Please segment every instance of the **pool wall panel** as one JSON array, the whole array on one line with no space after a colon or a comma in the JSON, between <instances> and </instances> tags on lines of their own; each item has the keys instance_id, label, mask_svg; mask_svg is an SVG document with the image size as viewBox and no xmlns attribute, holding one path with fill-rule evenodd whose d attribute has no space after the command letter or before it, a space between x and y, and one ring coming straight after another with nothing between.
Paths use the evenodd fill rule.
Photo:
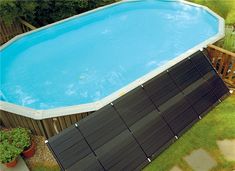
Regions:
<instances>
[{"instance_id":1,"label":"pool wall panel","mask_svg":"<svg viewBox=\"0 0 235 171\"><path fill-rule=\"evenodd\" d=\"M76 166L77 170L82 170L83 166L78 165L84 161L88 161L89 167L85 166L87 171L95 168L109 170L139 170L150 161L159 154L172 143L218 103L218 101L230 92L202 52L199 51L152 79L119 98L75 124L77 128L72 127L72 130L77 129L75 138L79 137L84 145L79 147L81 154L73 158L72 168ZM72 164L67 162L61 155L60 150L68 146L66 135L73 132L67 130L49 139L48 144L58 162L61 164L62 169ZM70 150L62 151L67 158L73 157ZM87 158L84 154L89 153ZM74 146L79 145L74 142Z\"/></svg>"}]
</instances>

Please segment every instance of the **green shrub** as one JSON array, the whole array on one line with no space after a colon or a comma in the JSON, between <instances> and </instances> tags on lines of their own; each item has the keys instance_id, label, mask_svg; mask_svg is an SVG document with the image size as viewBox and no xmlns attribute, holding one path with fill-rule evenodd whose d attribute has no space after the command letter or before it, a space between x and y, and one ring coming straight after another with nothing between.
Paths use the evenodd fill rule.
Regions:
<instances>
[{"instance_id":1,"label":"green shrub","mask_svg":"<svg viewBox=\"0 0 235 171\"><path fill-rule=\"evenodd\" d=\"M11 144L10 144L6 141L2 142L0 144L0 162L3 163L8 163L16 159L22 151L22 149L18 148Z\"/></svg>"},{"instance_id":2,"label":"green shrub","mask_svg":"<svg viewBox=\"0 0 235 171\"><path fill-rule=\"evenodd\" d=\"M225 37L221 40L216 43L216 45L221 47L232 52L235 52L235 34L232 29L233 28L227 27L226 26L225 33Z\"/></svg>"},{"instance_id":3,"label":"green shrub","mask_svg":"<svg viewBox=\"0 0 235 171\"><path fill-rule=\"evenodd\" d=\"M25 1L11 0L1 0L0 5L0 9L1 19L3 19L4 20L6 24L10 24L13 21L19 18L19 17L30 18L34 15L35 9L37 5L36 0Z\"/></svg>"},{"instance_id":4,"label":"green shrub","mask_svg":"<svg viewBox=\"0 0 235 171\"><path fill-rule=\"evenodd\" d=\"M31 143L31 136L30 138L31 133L29 129L23 128L14 128L10 130L4 130L0 131L0 162L3 163L7 163L12 161L17 158L18 155L23 151L29 147L30 147Z\"/></svg>"},{"instance_id":5,"label":"green shrub","mask_svg":"<svg viewBox=\"0 0 235 171\"><path fill-rule=\"evenodd\" d=\"M0 133L0 143L4 141L8 141L10 134L9 132L11 131L5 131L1 130Z\"/></svg>"},{"instance_id":6,"label":"green shrub","mask_svg":"<svg viewBox=\"0 0 235 171\"><path fill-rule=\"evenodd\" d=\"M29 129L23 128L14 128L14 130L13 128L11 132L12 140L12 145L16 146L17 148L21 148L23 150L28 149L26 148L30 147L31 143L31 139L30 135L31 133Z\"/></svg>"},{"instance_id":7,"label":"green shrub","mask_svg":"<svg viewBox=\"0 0 235 171\"><path fill-rule=\"evenodd\" d=\"M227 25L228 24L235 24L235 4L234 0L187 0L189 1L203 5L208 7L215 12L225 19Z\"/></svg>"},{"instance_id":8,"label":"green shrub","mask_svg":"<svg viewBox=\"0 0 235 171\"><path fill-rule=\"evenodd\" d=\"M55 22L62 19L69 17L94 8L108 4L119 0L32 0L28 1L10 0L1 0L0 7L0 12L2 21L3 20L7 23L11 23L15 20L19 18L23 18L24 19L30 23L38 27L51 23Z\"/></svg>"}]
</instances>

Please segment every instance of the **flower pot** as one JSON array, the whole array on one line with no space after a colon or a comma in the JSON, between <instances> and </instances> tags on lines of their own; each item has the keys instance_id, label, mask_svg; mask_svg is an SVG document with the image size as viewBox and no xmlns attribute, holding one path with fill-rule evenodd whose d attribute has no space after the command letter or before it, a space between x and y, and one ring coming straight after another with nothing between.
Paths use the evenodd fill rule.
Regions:
<instances>
[{"instance_id":1,"label":"flower pot","mask_svg":"<svg viewBox=\"0 0 235 171\"><path fill-rule=\"evenodd\" d=\"M33 156L35 154L36 146L35 141L34 143L32 140L31 145L27 150L23 151L23 155L25 158L29 158Z\"/></svg>"},{"instance_id":2,"label":"flower pot","mask_svg":"<svg viewBox=\"0 0 235 171\"><path fill-rule=\"evenodd\" d=\"M8 163L5 163L5 166L9 168L14 167L15 167L17 163L17 159L14 160Z\"/></svg>"}]
</instances>

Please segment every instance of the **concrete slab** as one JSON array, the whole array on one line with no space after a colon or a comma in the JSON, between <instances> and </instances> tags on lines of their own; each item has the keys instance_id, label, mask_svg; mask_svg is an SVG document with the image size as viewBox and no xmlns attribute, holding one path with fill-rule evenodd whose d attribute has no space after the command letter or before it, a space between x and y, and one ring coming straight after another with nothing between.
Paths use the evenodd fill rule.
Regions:
<instances>
[{"instance_id":1,"label":"concrete slab","mask_svg":"<svg viewBox=\"0 0 235 171\"><path fill-rule=\"evenodd\" d=\"M184 171L182 169L177 166L174 166L174 167L169 170L171 171Z\"/></svg>"},{"instance_id":2,"label":"concrete slab","mask_svg":"<svg viewBox=\"0 0 235 171\"><path fill-rule=\"evenodd\" d=\"M224 156L226 160L231 161L235 161L235 139L231 140L226 139L224 140L217 141L217 144L221 152Z\"/></svg>"},{"instance_id":3,"label":"concrete slab","mask_svg":"<svg viewBox=\"0 0 235 171\"><path fill-rule=\"evenodd\" d=\"M1 164L0 165L0 171L29 171L29 170L26 164L25 165L25 161L20 157L18 159L17 165L13 168L7 168L5 165Z\"/></svg>"},{"instance_id":4,"label":"concrete slab","mask_svg":"<svg viewBox=\"0 0 235 171\"><path fill-rule=\"evenodd\" d=\"M210 170L217 165L217 162L203 149L200 149L193 151L191 154L185 157L184 158L184 159L194 171L208 171Z\"/></svg>"}]
</instances>

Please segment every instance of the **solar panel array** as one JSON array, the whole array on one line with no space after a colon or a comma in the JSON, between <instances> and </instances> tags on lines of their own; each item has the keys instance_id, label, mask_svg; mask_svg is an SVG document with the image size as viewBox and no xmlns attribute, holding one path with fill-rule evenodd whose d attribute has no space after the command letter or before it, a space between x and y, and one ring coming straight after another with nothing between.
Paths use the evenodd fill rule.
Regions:
<instances>
[{"instance_id":1,"label":"solar panel array","mask_svg":"<svg viewBox=\"0 0 235 171\"><path fill-rule=\"evenodd\" d=\"M75 171L80 170L139 170L172 143L213 107L222 97L228 93L228 89L203 53L199 51L159 75L114 101L110 104L93 113L93 114L80 121L73 126L63 131L57 135L49 139L48 145L63 170Z\"/></svg>"}]
</instances>

